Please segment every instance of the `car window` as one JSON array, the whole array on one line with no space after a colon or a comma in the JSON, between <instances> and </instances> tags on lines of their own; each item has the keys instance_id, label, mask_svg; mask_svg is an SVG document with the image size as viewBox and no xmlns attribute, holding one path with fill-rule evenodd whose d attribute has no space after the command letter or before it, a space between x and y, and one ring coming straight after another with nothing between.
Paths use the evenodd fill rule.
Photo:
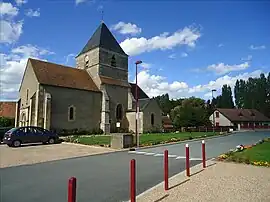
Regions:
<instances>
[{"instance_id":1,"label":"car window","mask_svg":"<svg viewBox=\"0 0 270 202\"><path fill-rule=\"evenodd\" d=\"M21 135L26 135L27 133L28 132L26 127L21 127L23 128L19 128L17 131L17 133L19 133Z\"/></svg>"}]
</instances>

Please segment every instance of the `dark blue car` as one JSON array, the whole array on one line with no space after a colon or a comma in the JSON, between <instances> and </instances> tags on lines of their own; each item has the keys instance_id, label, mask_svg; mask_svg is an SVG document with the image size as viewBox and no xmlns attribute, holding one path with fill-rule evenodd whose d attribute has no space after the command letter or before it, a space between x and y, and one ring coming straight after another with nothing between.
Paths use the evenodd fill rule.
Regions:
<instances>
[{"instance_id":1,"label":"dark blue car","mask_svg":"<svg viewBox=\"0 0 270 202\"><path fill-rule=\"evenodd\" d=\"M30 126L24 126L26 127L21 127L13 128L6 132L3 139L3 143L4 143L11 147L17 147L21 146L21 144L35 143L39 143L39 142L52 144L56 143L59 139L58 135L48 130L44 129L40 127Z\"/></svg>"}]
</instances>

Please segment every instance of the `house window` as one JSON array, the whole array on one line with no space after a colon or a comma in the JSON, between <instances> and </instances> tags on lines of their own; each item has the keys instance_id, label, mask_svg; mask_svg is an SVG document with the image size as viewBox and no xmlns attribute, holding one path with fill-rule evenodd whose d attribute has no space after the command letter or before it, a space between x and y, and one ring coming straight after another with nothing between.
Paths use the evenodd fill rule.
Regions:
<instances>
[{"instance_id":1,"label":"house window","mask_svg":"<svg viewBox=\"0 0 270 202\"><path fill-rule=\"evenodd\" d=\"M26 92L26 104L28 104L29 94L29 89L27 89Z\"/></svg>"},{"instance_id":2,"label":"house window","mask_svg":"<svg viewBox=\"0 0 270 202\"><path fill-rule=\"evenodd\" d=\"M68 110L68 120L70 121L74 121L75 119L75 107L74 106L70 106Z\"/></svg>"},{"instance_id":3,"label":"house window","mask_svg":"<svg viewBox=\"0 0 270 202\"><path fill-rule=\"evenodd\" d=\"M123 114L122 105L120 104L118 104L116 108L116 117L117 121L121 120L123 116Z\"/></svg>"},{"instance_id":4,"label":"house window","mask_svg":"<svg viewBox=\"0 0 270 202\"><path fill-rule=\"evenodd\" d=\"M116 67L116 62L115 55L113 55L111 59L111 66Z\"/></svg>"},{"instance_id":5,"label":"house window","mask_svg":"<svg viewBox=\"0 0 270 202\"><path fill-rule=\"evenodd\" d=\"M154 123L154 114L152 112L151 117L151 124L153 127Z\"/></svg>"},{"instance_id":6,"label":"house window","mask_svg":"<svg viewBox=\"0 0 270 202\"><path fill-rule=\"evenodd\" d=\"M216 112L216 118L219 118L219 112Z\"/></svg>"},{"instance_id":7,"label":"house window","mask_svg":"<svg viewBox=\"0 0 270 202\"><path fill-rule=\"evenodd\" d=\"M216 122L216 126L218 127L219 126L219 122Z\"/></svg>"}]
</instances>

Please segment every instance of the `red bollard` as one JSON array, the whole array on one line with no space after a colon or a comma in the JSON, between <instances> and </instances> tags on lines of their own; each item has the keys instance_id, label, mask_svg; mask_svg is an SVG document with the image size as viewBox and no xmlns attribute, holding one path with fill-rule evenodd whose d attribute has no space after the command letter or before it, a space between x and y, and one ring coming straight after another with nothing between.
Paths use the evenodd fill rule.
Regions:
<instances>
[{"instance_id":1,"label":"red bollard","mask_svg":"<svg viewBox=\"0 0 270 202\"><path fill-rule=\"evenodd\" d=\"M168 180L169 182L168 176L169 178L168 171L169 173L168 168L169 170L168 161L168 150L165 150L164 153L164 187L165 191L169 190L169 184Z\"/></svg>"},{"instance_id":2,"label":"red bollard","mask_svg":"<svg viewBox=\"0 0 270 202\"><path fill-rule=\"evenodd\" d=\"M205 146L205 142L206 141L202 140L202 160L203 168L206 168L206 157Z\"/></svg>"},{"instance_id":3,"label":"red bollard","mask_svg":"<svg viewBox=\"0 0 270 202\"><path fill-rule=\"evenodd\" d=\"M189 146L190 145L186 144L186 174L189 178L190 176L190 163L189 150Z\"/></svg>"},{"instance_id":4,"label":"red bollard","mask_svg":"<svg viewBox=\"0 0 270 202\"><path fill-rule=\"evenodd\" d=\"M135 202L136 200L136 163L135 159L132 159L130 162L130 200L131 202Z\"/></svg>"},{"instance_id":5,"label":"red bollard","mask_svg":"<svg viewBox=\"0 0 270 202\"><path fill-rule=\"evenodd\" d=\"M77 182L76 184L76 179L75 177L71 177L68 182L68 202L76 202L76 186Z\"/></svg>"}]
</instances>

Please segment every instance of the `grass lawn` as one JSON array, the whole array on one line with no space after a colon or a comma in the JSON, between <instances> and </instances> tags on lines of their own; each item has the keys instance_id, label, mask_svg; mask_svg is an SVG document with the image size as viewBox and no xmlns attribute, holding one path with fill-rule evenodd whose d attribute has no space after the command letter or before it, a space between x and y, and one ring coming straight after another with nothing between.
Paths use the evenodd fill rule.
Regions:
<instances>
[{"instance_id":1,"label":"grass lawn","mask_svg":"<svg viewBox=\"0 0 270 202\"><path fill-rule=\"evenodd\" d=\"M270 141L266 141L268 142L264 142L253 147L240 152L236 152L232 154L232 155L228 157L228 160L239 161L260 162L258 161L269 162L270 162Z\"/></svg>"},{"instance_id":2,"label":"grass lawn","mask_svg":"<svg viewBox=\"0 0 270 202\"><path fill-rule=\"evenodd\" d=\"M219 133L207 132L194 132L190 133L188 132L184 132L182 133L174 133L148 134L144 134L140 135L140 145L153 145L171 142L175 142L202 137L207 137L216 135ZM82 144L91 145L109 145L110 143L111 137L109 136L98 135L94 136L74 136L69 139L69 141L73 142L77 142Z\"/></svg>"}]
</instances>

